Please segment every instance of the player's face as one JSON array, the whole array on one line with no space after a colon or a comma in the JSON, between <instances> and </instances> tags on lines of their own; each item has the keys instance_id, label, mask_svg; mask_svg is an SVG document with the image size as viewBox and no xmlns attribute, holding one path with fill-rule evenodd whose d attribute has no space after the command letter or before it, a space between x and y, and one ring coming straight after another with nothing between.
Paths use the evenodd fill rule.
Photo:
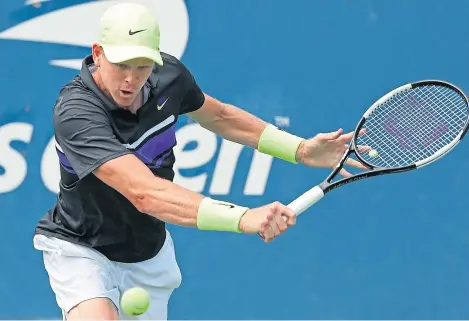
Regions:
<instances>
[{"instance_id":1,"label":"player's face","mask_svg":"<svg viewBox=\"0 0 469 321\"><path fill-rule=\"evenodd\" d=\"M120 106L125 108L131 106L139 95L140 91L150 75L153 67L153 63L150 59L144 58L138 58L116 64L109 62L103 54L99 60L99 75L102 89Z\"/></svg>"},{"instance_id":2,"label":"player's face","mask_svg":"<svg viewBox=\"0 0 469 321\"><path fill-rule=\"evenodd\" d=\"M121 63L113 64L106 60L104 64L105 67L101 70L101 76L105 87L111 96L118 105L124 107L129 106L134 102L151 73L153 65L152 61L146 58L138 58Z\"/></svg>"}]
</instances>

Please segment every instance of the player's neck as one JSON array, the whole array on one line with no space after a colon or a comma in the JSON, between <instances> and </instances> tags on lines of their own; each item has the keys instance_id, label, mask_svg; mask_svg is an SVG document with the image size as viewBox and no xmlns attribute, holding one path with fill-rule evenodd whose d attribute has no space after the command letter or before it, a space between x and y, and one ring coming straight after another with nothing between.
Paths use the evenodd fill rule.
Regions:
<instances>
[{"instance_id":1,"label":"player's neck","mask_svg":"<svg viewBox=\"0 0 469 321\"><path fill-rule=\"evenodd\" d=\"M143 91L143 87L134 101L128 108L128 110L135 114L139 108L141 108L143 105L144 96Z\"/></svg>"}]
</instances>

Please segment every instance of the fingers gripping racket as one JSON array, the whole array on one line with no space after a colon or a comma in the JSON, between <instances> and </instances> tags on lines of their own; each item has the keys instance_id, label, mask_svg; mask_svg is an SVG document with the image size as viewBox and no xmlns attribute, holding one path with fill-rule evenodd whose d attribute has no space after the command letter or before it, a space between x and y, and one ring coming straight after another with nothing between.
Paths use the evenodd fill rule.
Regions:
<instances>
[{"instance_id":1,"label":"fingers gripping racket","mask_svg":"<svg viewBox=\"0 0 469 321\"><path fill-rule=\"evenodd\" d=\"M356 127L351 143L338 164L326 179L297 198L288 205L298 216L321 199L329 192L336 188L366 178L386 174L390 174L408 171L423 167L441 158L455 147L462 139L468 130L469 110L468 98L459 88L447 82L436 80L425 80L404 85L391 91L375 102L364 114ZM331 182L343 167L345 162L352 154L369 170L337 181ZM365 135L359 135L361 129L366 129ZM371 151L358 147L365 146L371 147Z\"/></svg>"}]
</instances>

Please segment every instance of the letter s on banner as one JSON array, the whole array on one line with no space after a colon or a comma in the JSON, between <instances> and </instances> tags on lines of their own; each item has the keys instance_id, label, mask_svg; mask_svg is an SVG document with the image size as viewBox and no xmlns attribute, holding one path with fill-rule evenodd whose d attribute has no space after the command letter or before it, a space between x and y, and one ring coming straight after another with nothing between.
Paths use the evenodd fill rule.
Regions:
<instances>
[{"instance_id":1,"label":"letter s on banner","mask_svg":"<svg viewBox=\"0 0 469 321\"><path fill-rule=\"evenodd\" d=\"M29 143L32 137L33 129L33 125L26 123L10 123L0 127L0 167L3 167L4 173L0 175L0 193L7 193L17 188L24 180L27 174L27 164L23 155L11 147L10 144L13 141L21 141L27 143Z\"/></svg>"}]
</instances>

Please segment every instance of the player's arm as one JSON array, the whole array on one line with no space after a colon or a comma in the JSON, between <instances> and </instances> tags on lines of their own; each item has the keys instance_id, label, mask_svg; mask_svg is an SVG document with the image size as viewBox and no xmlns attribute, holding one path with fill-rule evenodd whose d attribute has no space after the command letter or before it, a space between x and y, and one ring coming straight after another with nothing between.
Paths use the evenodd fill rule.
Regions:
<instances>
[{"instance_id":1,"label":"player's arm","mask_svg":"<svg viewBox=\"0 0 469 321\"><path fill-rule=\"evenodd\" d=\"M203 127L228 140L257 149L261 152L295 163L300 162L304 139L283 131L252 114L233 105L224 103L206 94L205 95L205 100L201 108L186 114L197 122Z\"/></svg>"},{"instance_id":2,"label":"player's arm","mask_svg":"<svg viewBox=\"0 0 469 321\"><path fill-rule=\"evenodd\" d=\"M201 108L193 112L186 114L197 122L203 127L219 135L228 140L236 142L253 148L257 148L260 136L265 129L268 123L244 110L232 105L224 103L204 93L205 101Z\"/></svg>"},{"instance_id":3,"label":"player's arm","mask_svg":"<svg viewBox=\"0 0 469 321\"><path fill-rule=\"evenodd\" d=\"M98 178L121 193L140 211L154 216L164 221L179 225L197 227L197 213L204 196L200 194L193 192L169 181L155 176L137 157L132 154L127 154L107 161L92 172L98 177Z\"/></svg>"},{"instance_id":4,"label":"player's arm","mask_svg":"<svg viewBox=\"0 0 469 321\"><path fill-rule=\"evenodd\" d=\"M169 181L154 176L152 172L136 157L132 154L128 154L110 160L98 167L94 172L97 177L126 197L140 212L152 215L163 221L177 225L195 227L204 230L210 230L234 232L260 233L268 243L276 236L285 231L289 225L295 225L295 213L285 206L277 202L258 208L252 209L234 204L212 199L191 191ZM286 223L282 217L288 218Z\"/></svg>"},{"instance_id":5,"label":"player's arm","mask_svg":"<svg viewBox=\"0 0 469 321\"><path fill-rule=\"evenodd\" d=\"M180 78L185 87L185 93L182 100L181 114L186 114L205 128L228 140L257 149L260 152L294 163L301 163L310 167L332 168L338 163L349 142L353 136L353 132L344 134L342 129L329 133L320 133L308 139L296 136L262 120L254 115L233 105L224 103L202 92L191 73L180 63L183 72ZM346 163L356 168L366 169L360 162L350 158ZM352 175L343 168L340 173L344 176Z\"/></svg>"}]
</instances>

